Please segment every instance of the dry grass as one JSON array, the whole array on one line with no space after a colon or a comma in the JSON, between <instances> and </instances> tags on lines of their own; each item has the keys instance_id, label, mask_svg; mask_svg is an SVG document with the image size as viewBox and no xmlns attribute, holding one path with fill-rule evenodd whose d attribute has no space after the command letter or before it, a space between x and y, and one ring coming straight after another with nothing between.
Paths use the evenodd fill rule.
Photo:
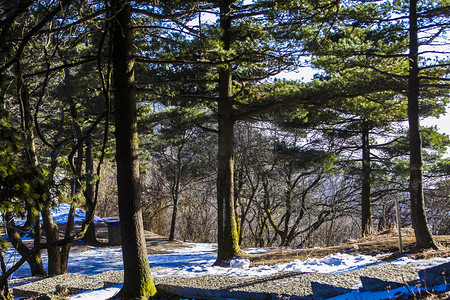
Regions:
<instances>
[{"instance_id":1,"label":"dry grass","mask_svg":"<svg viewBox=\"0 0 450 300\"><path fill-rule=\"evenodd\" d=\"M286 263L296 259L304 260L308 258L321 258L331 254L338 253L377 255L383 260L394 260L405 255L413 259L427 259L435 257L450 257L450 235L442 236L435 236L435 240L440 244L440 250L420 249L416 247L414 235L410 229L402 229L403 245L403 253L399 253L398 241L398 237L396 233L390 231L353 241L350 241L337 246L305 249L295 249L297 250L288 249L272 248L268 253L262 254L247 254L243 253L240 257L250 259L252 266L265 265L273 265L281 263ZM425 291L412 295L408 295L394 299L415 300L450 300L450 292L436 293Z\"/></svg>"},{"instance_id":2,"label":"dry grass","mask_svg":"<svg viewBox=\"0 0 450 300\"><path fill-rule=\"evenodd\" d=\"M441 246L439 250L423 250L416 248L414 235L412 229L408 228L402 228L403 246L403 254L399 253L397 232L393 230L384 232L357 240L352 240L337 246L297 249L293 249L276 247L270 248L268 252L264 254L246 254L244 248L240 258L245 258L250 260L253 266L264 265L273 265L281 263L291 262L296 259L303 260L310 258L321 258L331 254L339 253L377 255L383 260L393 260L401 256L407 255L413 259L425 259L435 257L450 257L450 235L442 236L435 236L435 239ZM187 244L180 241L170 241L165 237L146 231L145 235L148 252L150 254L167 253L167 251L188 246ZM94 246L101 247L109 247L107 229L105 224L98 224L96 227L97 238L99 242ZM82 252L90 249L82 240L74 243L71 249L72 252ZM61 224L60 232L64 232L64 228ZM75 226L77 231L79 226Z\"/></svg>"},{"instance_id":3,"label":"dry grass","mask_svg":"<svg viewBox=\"0 0 450 300\"><path fill-rule=\"evenodd\" d=\"M357 240L347 242L336 246L315 248L293 249L271 248L269 252L264 254L249 254L243 253L240 257L249 259L254 266L261 265L272 265L289 262L295 259L304 260L308 258L321 258L334 253L362 254L369 255L379 255L382 260L392 260L405 255L413 259L425 259L435 257L450 257L450 235L442 236L435 236L435 240L440 244L440 250L430 250L418 249L415 243L415 239L410 229L402 229L403 253L399 253L398 241L398 237L395 232L389 231L379 234Z\"/></svg>"}]
</instances>

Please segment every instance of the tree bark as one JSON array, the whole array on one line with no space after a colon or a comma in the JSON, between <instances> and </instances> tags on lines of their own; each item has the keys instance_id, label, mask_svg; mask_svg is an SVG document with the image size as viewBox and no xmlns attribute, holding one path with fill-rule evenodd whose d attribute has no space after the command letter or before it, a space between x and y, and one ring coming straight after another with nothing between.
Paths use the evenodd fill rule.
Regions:
<instances>
[{"instance_id":1,"label":"tree bark","mask_svg":"<svg viewBox=\"0 0 450 300\"><path fill-rule=\"evenodd\" d=\"M371 183L370 176L371 172L370 159L369 136L369 128L367 122L363 120L362 125L362 188L361 195L362 217L362 236L368 236L373 234L372 215L371 190Z\"/></svg>"},{"instance_id":2,"label":"tree bark","mask_svg":"<svg viewBox=\"0 0 450 300\"><path fill-rule=\"evenodd\" d=\"M65 274L67 271L69 257L70 249L72 244L73 243L70 242L66 243L61 246L60 261L60 270L61 274ZM65 233L64 237L67 239L68 238L73 234L74 226L74 220L76 209L75 202L74 204L73 200L68 214L68 219L66 225Z\"/></svg>"},{"instance_id":3,"label":"tree bark","mask_svg":"<svg viewBox=\"0 0 450 300\"><path fill-rule=\"evenodd\" d=\"M7 278L0 280L0 299L3 300L12 300L14 299L12 295L10 294L9 290L9 286ZM0 266L2 274L3 276L6 272L6 264L5 264L2 252L0 250Z\"/></svg>"},{"instance_id":4,"label":"tree bark","mask_svg":"<svg viewBox=\"0 0 450 300\"><path fill-rule=\"evenodd\" d=\"M280 242L280 246L289 246L288 235L289 230L290 226L290 222L292 214L292 194L293 184L290 176L287 180L287 189L285 193L285 206L284 223L284 227L280 236L281 240ZM289 167L290 172L289 172L293 177L294 173L292 169L292 164L290 164Z\"/></svg>"},{"instance_id":5,"label":"tree bark","mask_svg":"<svg viewBox=\"0 0 450 300\"><path fill-rule=\"evenodd\" d=\"M233 133L233 122L228 120L219 119L219 143L218 166L217 189L218 211L218 256L215 265L228 265L230 260L239 253L239 242L234 207L234 180L233 176L234 158ZM219 107L219 112L222 110Z\"/></svg>"},{"instance_id":6,"label":"tree bark","mask_svg":"<svg viewBox=\"0 0 450 300\"><path fill-rule=\"evenodd\" d=\"M31 168L37 170L38 164L38 160L36 154L35 141L34 143L33 121L31 108L28 89L21 75L21 65L19 61L17 64L17 88L21 118L21 127L23 131L24 139L25 143L26 157ZM38 252L30 259L34 266L30 265L32 272L38 272L35 274L45 276L47 275L42 265L41 254L42 253ZM35 219L30 223L34 226L35 236L35 244L40 243L40 225L38 216L34 218L30 216L30 220ZM35 209L31 208L30 207L29 212L35 212ZM39 264L41 266L34 265L35 264Z\"/></svg>"},{"instance_id":7,"label":"tree bark","mask_svg":"<svg viewBox=\"0 0 450 300\"><path fill-rule=\"evenodd\" d=\"M85 191L86 207L86 217L93 213L94 209L94 204L95 192L93 180L94 172L94 164L92 148L92 138L91 134L88 134L85 141L86 145L86 156L85 160L86 178L86 187ZM95 223L93 219L89 224L88 228L84 237L85 240L90 243L97 243L95 227Z\"/></svg>"},{"instance_id":8,"label":"tree bark","mask_svg":"<svg viewBox=\"0 0 450 300\"><path fill-rule=\"evenodd\" d=\"M23 243L19 233L15 227L13 214L11 212L7 212L4 216L4 219L7 225L6 226L8 237L11 243L21 256L27 255L29 251L28 247ZM40 255L32 255L27 261L30 267L31 272L31 276L42 276L44 277L48 275L43 267Z\"/></svg>"},{"instance_id":9,"label":"tree bark","mask_svg":"<svg viewBox=\"0 0 450 300\"><path fill-rule=\"evenodd\" d=\"M418 30L417 7L417 0L410 0L409 22L410 24L409 33L410 39L408 91L408 112L410 147L410 183L411 219L416 239L416 243L419 248L438 248L429 229L425 211L423 187L423 169L422 146L422 141L419 120L419 78L418 55Z\"/></svg>"},{"instance_id":10,"label":"tree bark","mask_svg":"<svg viewBox=\"0 0 450 300\"><path fill-rule=\"evenodd\" d=\"M115 297L120 298L132 298L147 299L156 295L156 289L151 277L144 236L140 188L137 125L137 113L134 80L134 61L132 54L131 3L124 0L111 0L113 28L112 38L113 42L112 62L113 66L113 75L116 148L117 176L120 224L124 270L124 280L123 287Z\"/></svg>"},{"instance_id":11,"label":"tree bark","mask_svg":"<svg viewBox=\"0 0 450 300\"><path fill-rule=\"evenodd\" d=\"M218 215L218 256L214 265L229 265L229 261L235 257L240 252L239 241L235 216L234 199L234 130L235 120L232 113L233 104L232 97L232 90L231 65L227 65L219 67L219 87L218 120L218 164L217 187ZM231 45L231 25L230 8L233 1L221 1L220 8L220 26L223 32L222 39L225 51L229 50Z\"/></svg>"},{"instance_id":12,"label":"tree bark","mask_svg":"<svg viewBox=\"0 0 450 300\"><path fill-rule=\"evenodd\" d=\"M170 230L169 235L169 241L174 241L175 237L175 229L177 216L178 204L178 198L174 198L176 199L173 199L173 203L172 214Z\"/></svg>"},{"instance_id":13,"label":"tree bark","mask_svg":"<svg viewBox=\"0 0 450 300\"><path fill-rule=\"evenodd\" d=\"M59 241L59 229L54 219L52 218L49 205L47 205L41 212L43 224L46 231L46 236L47 242L53 243ZM51 276L58 275L62 274L61 261L61 257L60 246L49 246L47 250L49 259L48 260L48 274Z\"/></svg>"},{"instance_id":14,"label":"tree bark","mask_svg":"<svg viewBox=\"0 0 450 300\"><path fill-rule=\"evenodd\" d=\"M68 215L65 231L65 238L69 238L72 234L74 229L74 219L76 210L77 198L80 193L81 189L80 179L81 177L84 152L81 144L76 150L76 156L74 164L75 164L72 176L73 176L73 180L71 196L71 206ZM70 107L70 112L75 133L76 140L82 141L82 130L79 123L77 110L75 102L71 96L68 96L66 100ZM67 272L69 256L70 249L72 244L70 243L66 243L61 246L61 255L60 253L61 266L60 266L62 274ZM68 67L65 70L65 80L70 80L71 76ZM72 160L73 156L69 154L69 160ZM65 65L68 62L64 62Z\"/></svg>"},{"instance_id":15,"label":"tree bark","mask_svg":"<svg viewBox=\"0 0 450 300\"><path fill-rule=\"evenodd\" d=\"M174 180L171 188L171 192L173 204L172 213L171 224L169 236L169 241L173 241L175 238L175 232L177 216L180 191L180 182L182 174L181 175L182 164L181 151L182 153L183 146L179 146L178 150L177 151L177 163L174 169Z\"/></svg>"}]
</instances>

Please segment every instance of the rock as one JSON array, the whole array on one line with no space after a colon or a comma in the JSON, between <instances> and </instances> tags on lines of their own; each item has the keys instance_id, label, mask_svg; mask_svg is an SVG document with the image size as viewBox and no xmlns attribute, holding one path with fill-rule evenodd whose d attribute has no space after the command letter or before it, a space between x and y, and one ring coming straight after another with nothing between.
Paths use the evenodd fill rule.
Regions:
<instances>
[{"instance_id":1,"label":"rock","mask_svg":"<svg viewBox=\"0 0 450 300\"><path fill-rule=\"evenodd\" d=\"M361 276L360 279L363 286L362 291L362 292L371 291L377 291L390 290L398 288L404 286L404 284L398 282L388 281L376 278Z\"/></svg>"},{"instance_id":2,"label":"rock","mask_svg":"<svg viewBox=\"0 0 450 300\"><path fill-rule=\"evenodd\" d=\"M326 299L334 297L339 295L346 294L352 292L352 289L350 289L342 287L338 287L328 284L321 283L317 282L311 282L311 286L313 293L313 298L316 299Z\"/></svg>"},{"instance_id":3,"label":"rock","mask_svg":"<svg viewBox=\"0 0 450 300\"><path fill-rule=\"evenodd\" d=\"M252 292L241 291L222 289L215 290L190 287L185 287L170 285L163 284L159 284L157 287L158 292L162 298L173 299L174 296L177 297L193 299L235 299L258 300L278 300L282 299L297 300L302 300L309 299L309 297L301 297L289 295Z\"/></svg>"},{"instance_id":4,"label":"rock","mask_svg":"<svg viewBox=\"0 0 450 300\"><path fill-rule=\"evenodd\" d=\"M37 291L31 290L31 291L26 289L20 288L13 288L12 290L12 294L14 297L15 298L26 298L37 297L41 294Z\"/></svg>"},{"instance_id":5,"label":"rock","mask_svg":"<svg viewBox=\"0 0 450 300\"><path fill-rule=\"evenodd\" d=\"M69 294L70 291L68 287L64 285L58 285L57 284L55 293L61 295L65 295Z\"/></svg>"},{"instance_id":6,"label":"rock","mask_svg":"<svg viewBox=\"0 0 450 300\"><path fill-rule=\"evenodd\" d=\"M450 282L450 262L448 263L447 263L436 266L422 270L419 271L419 276L420 282L423 286L428 287L432 287L438 285L445 284L449 284Z\"/></svg>"}]
</instances>

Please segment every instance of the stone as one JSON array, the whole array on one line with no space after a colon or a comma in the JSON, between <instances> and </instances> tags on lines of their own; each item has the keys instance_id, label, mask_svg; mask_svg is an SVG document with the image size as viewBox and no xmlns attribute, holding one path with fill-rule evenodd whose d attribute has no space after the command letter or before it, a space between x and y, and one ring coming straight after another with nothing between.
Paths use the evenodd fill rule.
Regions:
<instances>
[{"instance_id":1,"label":"stone","mask_svg":"<svg viewBox=\"0 0 450 300\"><path fill-rule=\"evenodd\" d=\"M342 287L333 286L333 285L316 282L312 281L314 282L311 282L311 286L313 294L313 298L316 299L326 299L345 294L352 292L352 289L350 289Z\"/></svg>"},{"instance_id":2,"label":"stone","mask_svg":"<svg viewBox=\"0 0 450 300\"><path fill-rule=\"evenodd\" d=\"M282 300L286 299L291 300L306 300L311 298L309 297L303 297L292 295L282 295L284 294L249 292L236 290L220 289L209 289L190 287L186 287L163 284L158 284L157 289L162 299L178 299L178 297L182 298L197 299L231 299L254 300Z\"/></svg>"},{"instance_id":3,"label":"stone","mask_svg":"<svg viewBox=\"0 0 450 300\"><path fill-rule=\"evenodd\" d=\"M69 287L65 285L56 285L55 289L55 293L61 295L68 295L70 292Z\"/></svg>"},{"instance_id":4,"label":"stone","mask_svg":"<svg viewBox=\"0 0 450 300\"><path fill-rule=\"evenodd\" d=\"M388 281L376 278L368 277L364 276L360 276L361 284L362 282L363 287L361 291L363 292L370 291L379 291L390 290L398 288L404 286L404 284L398 282Z\"/></svg>"},{"instance_id":5,"label":"stone","mask_svg":"<svg viewBox=\"0 0 450 300\"><path fill-rule=\"evenodd\" d=\"M419 271L419 277L421 285L425 287L432 287L437 285L446 284L450 284L450 262L422 270Z\"/></svg>"}]
</instances>

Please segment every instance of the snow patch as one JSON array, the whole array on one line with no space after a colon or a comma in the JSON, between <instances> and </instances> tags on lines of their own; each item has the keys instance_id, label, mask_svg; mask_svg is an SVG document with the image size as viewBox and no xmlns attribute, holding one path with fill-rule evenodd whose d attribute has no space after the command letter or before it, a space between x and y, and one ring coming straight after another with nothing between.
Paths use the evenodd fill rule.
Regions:
<instances>
[{"instance_id":1,"label":"snow patch","mask_svg":"<svg viewBox=\"0 0 450 300\"><path fill-rule=\"evenodd\" d=\"M268 252L268 250L263 248L250 248L244 251L247 253L250 254L264 254Z\"/></svg>"},{"instance_id":2,"label":"snow patch","mask_svg":"<svg viewBox=\"0 0 450 300\"><path fill-rule=\"evenodd\" d=\"M52 209L51 210L51 215L58 225L59 224L63 224L67 223L68 216L70 209L70 205L68 204L59 204L59 205ZM77 223L82 223L85 219L86 215L86 211L82 209L78 208L77 208L75 213L74 222ZM14 219L16 225L22 225L26 222L26 218L16 217ZM96 223L105 221L103 219L99 217L94 215L94 222Z\"/></svg>"},{"instance_id":3,"label":"snow patch","mask_svg":"<svg viewBox=\"0 0 450 300\"><path fill-rule=\"evenodd\" d=\"M51 210L51 214L54 220L59 224L63 224L67 222L68 215L70 210L70 205L68 204L59 204L58 206ZM74 219L75 223L82 223L85 219L86 215L86 211L82 209L78 208L77 208L75 213L75 217ZM94 222L97 223L103 221L100 217L96 216L94 216Z\"/></svg>"},{"instance_id":4,"label":"snow patch","mask_svg":"<svg viewBox=\"0 0 450 300\"><path fill-rule=\"evenodd\" d=\"M316 258L309 258L304 261L298 260L293 261L293 262L277 266L281 271L307 272L328 273L333 273L337 274L355 270L378 262L377 258L371 256L365 255L352 255L341 253L333 254L320 259Z\"/></svg>"},{"instance_id":5,"label":"snow patch","mask_svg":"<svg viewBox=\"0 0 450 300\"><path fill-rule=\"evenodd\" d=\"M250 261L247 259L234 259L230 261L230 268L235 268L248 269L250 266Z\"/></svg>"}]
</instances>

